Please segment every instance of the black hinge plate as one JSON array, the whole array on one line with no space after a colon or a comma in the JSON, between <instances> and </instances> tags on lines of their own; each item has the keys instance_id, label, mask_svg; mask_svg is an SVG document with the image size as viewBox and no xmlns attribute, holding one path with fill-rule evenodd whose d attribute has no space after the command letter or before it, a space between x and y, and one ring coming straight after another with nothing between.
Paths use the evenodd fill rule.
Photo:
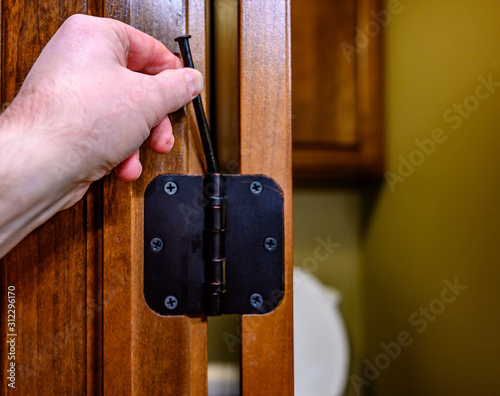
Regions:
<instances>
[{"instance_id":1,"label":"black hinge plate","mask_svg":"<svg viewBox=\"0 0 500 396\"><path fill-rule=\"evenodd\" d=\"M151 309L161 315L201 315L206 312L204 290L205 275L204 244L205 211L203 190L208 188L201 175L163 175L153 179L146 189L144 201L144 294L146 302ZM221 175L226 204L226 240L225 247L226 265L225 276L226 290L223 296L221 314L262 314L274 310L283 297L284 289L283 266L284 242L283 217L283 193L275 181L262 175ZM265 241L272 237L276 242L276 246L265 246ZM262 186L259 192L250 188L255 185ZM164 189L167 185L171 187L169 193Z\"/></svg>"}]
</instances>

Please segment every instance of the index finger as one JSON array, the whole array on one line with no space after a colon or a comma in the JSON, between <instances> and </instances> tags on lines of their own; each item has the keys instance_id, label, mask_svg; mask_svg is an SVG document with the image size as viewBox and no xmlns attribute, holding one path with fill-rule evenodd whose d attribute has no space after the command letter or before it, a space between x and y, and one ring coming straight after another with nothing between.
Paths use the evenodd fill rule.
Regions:
<instances>
[{"instance_id":1,"label":"index finger","mask_svg":"<svg viewBox=\"0 0 500 396\"><path fill-rule=\"evenodd\" d=\"M168 50L162 43L151 36L140 31L130 26L114 20L119 28L117 33L126 55L126 67L131 70L153 75L155 75L167 69L177 69L183 67L182 61Z\"/></svg>"}]
</instances>

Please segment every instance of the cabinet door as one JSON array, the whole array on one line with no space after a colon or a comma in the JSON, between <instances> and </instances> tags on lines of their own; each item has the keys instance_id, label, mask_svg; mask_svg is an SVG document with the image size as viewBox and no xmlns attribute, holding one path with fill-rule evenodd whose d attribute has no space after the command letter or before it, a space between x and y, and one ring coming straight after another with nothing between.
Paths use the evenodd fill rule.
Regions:
<instances>
[{"instance_id":1,"label":"cabinet door","mask_svg":"<svg viewBox=\"0 0 500 396\"><path fill-rule=\"evenodd\" d=\"M148 308L143 298L143 193L150 180L163 173L200 174L204 172L203 154L192 107L188 106L171 116L176 143L170 155L157 155L145 146L140 150L144 174L134 183L124 183L111 175L92 185L85 198L71 208L58 214L33 232L0 262L1 322L0 368L5 374L9 360L6 341L7 291L14 288L16 301L16 389L19 394L40 395L60 394L83 395L202 395L207 393L207 362L206 319L202 317L160 317ZM289 14L287 1L242 0L240 23L241 63L240 68L240 147L242 172L267 174L279 182L285 194L286 266L286 298L274 313L262 316L247 316L242 319L242 391L246 395L293 394L293 359L291 273L291 183ZM176 53L175 37L186 32L194 37L191 43L196 67L205 73L207 62L207 44L206 6L204 0L143 1L115 0L48 0L44 2L1 0L1 100L3 105L11 101L38 54L63 21L72 13L85 13L122 20L156 37ZM7 382L1 381L2 393L8 393ZM271 44L262 46L262 38Z\"/></svg>"},{"instance_id":2,"label":"cabinet door","mask_svg":"<svg viewBox=\"0 0 500 396\"><path fill-rule=\"evenodd\" d=\"M334 177L379 175L383 172L382 99L382 87L381 46L383 29L394 15L383 9L381 0L358 0L342 1L320 0L292 0L292 43L293 93L292 107L293 117L293 167L295 176L317 177L322 176Z\"/></svg>"},{"instance_id":3,"label":"cabinet door","mask_svg":"<svg viewBox=\"0 0 500 396\"><path fill-rule=\"evenodd\" d=\"M143 194L145 187L152 178L163 173L203 173L203 158L194 117L183 109L172 116L176 143L171 155L157 155L145 146L142 150L143 174L135 183L123 183L112 175L93 185L84 199L72 208L58 214L30 235L2 261L2 323L7 314L4 304L7 286L14 286L16 291L16 324L18 332L16 346L17 389L19 393L32 395L95 394L121 395L142 394L200 395L206 393L206 320L202 318L174 317L166 318L158 316L147 307L143 299L142 272ZM177 47L172 38L187 32L197 38L193 43L195 62L203 73L205 69L205 1L133 1L49 0L41 2L4 0L2 4L2 104L8 103L13 97L39 52L64 20L73 13L87 13L122 20L156 37L175 52ZM6 370L6 344L2 342L1 357L2 373ZM7 391L6 381L2 380L2 387ZM4 338L6 328L1 328Z\"/></svg>"},{"instance_id":4,"label":"cabinet door","mask_svg":"<svg viewBox=\"0 0 500 396\"><path fill-rule=\"evenodd\" d=\"M143 173L140 179L133 183L123 183L115 177L106 178L103 187L103 285L105 305L102 314L102 344L103 384L104 394L133 394L200 395L206 393L206 367L207 363L206 334L206 320L202 318L176 317L159 317L145 303L143 295L143 202L144 190L152 178L164 173L203 174L203 155L194 115L190 113L193 107L188 105L187 110L181 110L172 117L174 123L175 147L169 155L157 155L145 146L141 152ZM131 2L127 0L105 1L103 16L122 20L162 41L174 52L178 52L174 38L186 32L196 38L193 42L193 54L197 67L205 73L205 4L204 0L186 1L149 1Z\"/></svg>"},{"instance_id":5,"label":"cabinet door","mask_svg":"<svg viewBox=\"0 0 500 396\"><path fill-rule=\"evenodd\" d=\"M275 179L283 190L285 201L285 298L274 312L261 316L243 315L242 320L242 395L293 395L293 355L292 242L292 211L291 154L291 112L290 23L289 0L243 0L240 4L240 131L241 171L247 174L266 174Z\"/></svg>"}]
</instances>

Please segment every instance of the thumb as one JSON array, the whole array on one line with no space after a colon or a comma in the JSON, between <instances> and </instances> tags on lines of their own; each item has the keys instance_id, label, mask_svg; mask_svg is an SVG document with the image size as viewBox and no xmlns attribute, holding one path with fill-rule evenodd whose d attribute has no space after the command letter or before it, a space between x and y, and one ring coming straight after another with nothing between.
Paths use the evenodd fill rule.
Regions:
<instances>
[{"instance_id":1,"label":"thumb","mask_svg":"<svg viewBox=\"0 0 500 396\"><path fill-rule=\"evenodd\" d=\"M181 69L168 69L154 76L158 83L159 88L162 92L164 100L162 106L162 110L168 114L174 112L194 99L203 89L204 84L202 74L197 70L189 68L183 68Z\"/></svg>"},{"instance_id":2,"label":"thumb","mask_svg":"<svg viewBox=\"0 0 500 396\"><path fill-rule=\"evenodd\" d=\"M190 93L193 97L193 98L200 94L203 89L204 83L202 74L196 69L185 68L184 77Z\"/></svg>"}]
</instances>

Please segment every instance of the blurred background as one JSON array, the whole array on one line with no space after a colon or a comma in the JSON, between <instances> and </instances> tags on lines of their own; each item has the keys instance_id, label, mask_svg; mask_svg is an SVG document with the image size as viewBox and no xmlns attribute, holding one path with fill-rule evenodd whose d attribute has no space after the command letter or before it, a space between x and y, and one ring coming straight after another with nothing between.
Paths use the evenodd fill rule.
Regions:
<instances>
[{"instance_id":1,"label":"blurred background","mask_svg":"<svg viewBox=\"0 0 500 396\"><path fill-rule=\"evenodd\" d=\"M500 1L430 0L370 1L292 0L292 40L294 172L294 264L338 291L339 309L347 332L349 353L348 370L344 378L344 395L500 395L500 231ZM210 357L222 361L234 359L235 353L229 353L227 340L218 338L211 343ZM231 8L230 2L219 2L219 11ZM237 318L228 318L229 327L237 328ZM330 253L324 247L320 240L332 242Z\"/></svg>"},{"instance_id":2,"label":"blurred background","mask_svg":"<svg viewBox=\"0 0 500 396\"><path fill-rule=\"evenodd\" d=\"M348 380L346 395L355 395L358 388L364 395L500 395L500 256L500 26L500 2L494 0L470 1L408 1L394 2L400 5L383 31L383 50L385 170L379 185L335 189L335 183L324 181L311 185L296 183L294 198L294 232L295 266L301 266L317 245L316 238L329 235L341 245L328 260L319 264L315 274L326 284L334 286L344 295L340 307L347 325L351 346L351 372L370 383ZM387 367L380 354L386 353L380 344L396 342L401 332L407 332L413 340ZM422 152L415 140L431 139L435 128L443 130L446 138L421 158L415 150ZM454 301L446 303L446 280L467 286ZM371 363L381 372L372 380L363 373ZM485 84L485 80L496 81L496 87Z\"/></svg>"}]
</instances>

